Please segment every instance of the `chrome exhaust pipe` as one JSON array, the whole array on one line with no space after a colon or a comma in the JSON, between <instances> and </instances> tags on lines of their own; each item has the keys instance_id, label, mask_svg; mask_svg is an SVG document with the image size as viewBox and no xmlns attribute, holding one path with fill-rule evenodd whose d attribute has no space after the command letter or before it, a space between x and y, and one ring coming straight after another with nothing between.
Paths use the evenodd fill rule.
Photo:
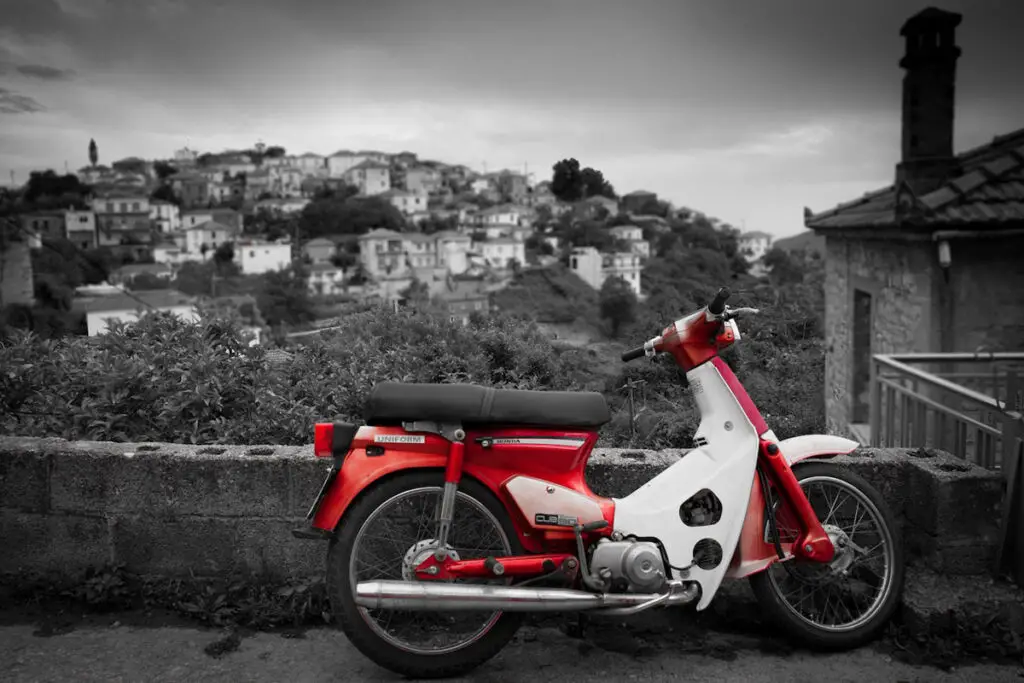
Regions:
<instances>
[{"instance_id":1,"label":"chrome exhaust pipe","mask_svg":"<svg viewBox=\"0 0 1024 683\"><path fill-rule=\"evenodd\" d=\"M656 594L607 593L599 594L570 589L461 584L434 582L371 581L358 583L356 589L356 603L363 608L417 611L481 611L538 612L592 611L613 608L628 608L631 614L658 605L693 602L698 592L696 586L684 586L681 581L670 583L668 592Z\"/></svg>"}]
</instances>

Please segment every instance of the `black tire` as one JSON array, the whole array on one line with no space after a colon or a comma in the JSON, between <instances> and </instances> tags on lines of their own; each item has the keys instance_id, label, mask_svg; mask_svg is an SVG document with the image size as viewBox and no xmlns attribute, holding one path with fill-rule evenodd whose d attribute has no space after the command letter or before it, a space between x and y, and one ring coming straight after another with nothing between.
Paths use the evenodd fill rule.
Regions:
<instances>
[{"instance_id":1,"label":"black tire","mask_svg":"<svg viewBox=\"0 0 1024 683\"><path fill-rule=\"evenodd\" d=\"M388 478L361 495L346 512L329 547L327 565L327 583L333 612L346 636L359 651L380 666L406 677L426 679L457 677L475 669L498 653L514 636L522 621L522 613L501 613L489 631L471 643L456 650L432 655L410 652L384 640L367 622L362 611L356 604L350 582L350 560L358 532L375 510L399 493L422 487L442 487L444 482L443 471L414 471ZM458 490L478 501L498 520L508 539L513 555L523 554L516 532L503 506L490 491L475 481L463 478Z\"/></svg>"},{"instance_id":2,"label":"black tire","mask_svg":"<svg viewBox=\"0 0 1024 683\"><path fill-rule=\"evenodd\" d=\"M905 576L904 551L900 532L888 507L878 491L862 477L842 466L825 462L803 462L793 467L794 473L801 484L811 478L826 477L839 480L858 490L875 509L880 523L887 531L892 551L889 590L874 613L862 624L840 631L817 626L796 614L782 598L770 572L786 570L775 566L751 576L750 581L754 594L768 618L783 630L792 640L811 649L830 651L848 650L862 646L877 638L893 616L901 601Z\"/></svg>"}]
</instances>

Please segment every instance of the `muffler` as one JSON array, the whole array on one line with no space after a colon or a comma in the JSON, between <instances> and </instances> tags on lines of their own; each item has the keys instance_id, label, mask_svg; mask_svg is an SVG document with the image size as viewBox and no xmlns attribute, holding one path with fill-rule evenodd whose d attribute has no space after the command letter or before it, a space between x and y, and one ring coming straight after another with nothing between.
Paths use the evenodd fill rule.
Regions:
<instances>
[{"instance_id":1,"label":"muffler","mask_svg":"<svg viewBox=\"0 0 1024 683\"><path fill-rule=\"evenodd\" d=\"M417 611L476 611L545 612L587 611L615 608L636 608L630 612L640 611L650 606L693 602L698 592L696 586L685 586L680 582L671 582L668 593L650 594L616 593L598 594L573 589L480 585L433 582L372 581L357 583L356 603L363 608Z\"/></svg>"}]
</instances>

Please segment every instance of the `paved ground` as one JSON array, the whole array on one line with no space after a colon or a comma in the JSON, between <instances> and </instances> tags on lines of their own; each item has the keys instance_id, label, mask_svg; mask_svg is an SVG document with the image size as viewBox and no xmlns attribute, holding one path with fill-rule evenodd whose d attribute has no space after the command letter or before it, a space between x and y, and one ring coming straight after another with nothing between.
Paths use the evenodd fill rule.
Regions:
<instances>
[{"instance_id":1,"label":"paved ground","mask_svg":"<svg viewBox=\"0 0 1024 683\"><path fill-rule=\"evenodd\" d=\"M143 625L129 613L66 622L20 623L18 619L0 619L0 679L9 683L164 682L276 682L301 683L319 681L377 682L402 680L368 662L335 630L325 628L296 633L256 633L232 638L222 631L202 629L178 622L168 626L153 625L152 618ZM586 677L615 681L640 680L652 683L663 681L826 681L830 683L978 681L988 683L1023 680L1021 667L989 665L964 667L948 671L902 663L870 647L851 653L824 656L804 653L765 654L763 641L744 635L714 633L698 645L684 637L662 636L655 645L639 643L628 634L616 633L612 644L607 634L583 641L569 637L556 628L526 628L511 646L467 680L483 683L562 681Z\"/></svg>"}]
</instances>

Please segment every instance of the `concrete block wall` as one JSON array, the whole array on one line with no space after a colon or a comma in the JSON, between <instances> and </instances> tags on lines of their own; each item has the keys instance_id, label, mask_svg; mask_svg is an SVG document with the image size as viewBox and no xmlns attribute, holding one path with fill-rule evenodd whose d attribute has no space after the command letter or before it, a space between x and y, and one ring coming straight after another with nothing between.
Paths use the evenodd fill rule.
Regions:
<instances>
[{"instance_id":1,"label":"concrete block wall","mask_svg":"<svg viewBox=\"0 0 1024 683\"><path fill-rule=\"evenodd\" d=\"M115 563L141 574L172 576L242 574L277 580L323 574L327 544L292 538L291 529L304 523L304 517L326 474L327 464L312 457L312 447L250 446L205 447L171 444L129 444L12 437L0 437L0 572L45 571L73 577L89 567ZM1000 476L940 453L918 458L903 450L865 449L835 460L863 475L882 492L903 530L910 557L940 572L967 574L983 573L991 569L1003 490ZM623 497L684 456L685 451L599 450L592 457L586 474L596 493Z\"/></svg>"}]
</instances>

